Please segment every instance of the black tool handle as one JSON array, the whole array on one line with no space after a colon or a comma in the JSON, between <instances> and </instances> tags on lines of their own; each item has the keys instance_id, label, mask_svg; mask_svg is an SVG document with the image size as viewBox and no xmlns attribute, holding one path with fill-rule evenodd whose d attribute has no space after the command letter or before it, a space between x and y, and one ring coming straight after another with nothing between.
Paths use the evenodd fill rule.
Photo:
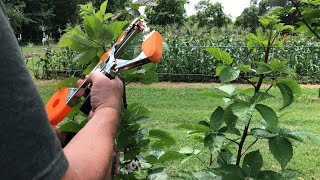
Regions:
<instances>
[{"instance_id":1,"label":"black tool handle","mask_svg":"<svg viewBox=\"0 0 320 180\"><path fill-rule=\"evenodd\" d=\"M87 95L85 100L81 107L80 108L80 109L84 114L89 115L90 111L92 110L91 101L90 89L88 87L85 92L86 96ZM114 77L108 74L105 75L110 79L114 79Z\"/></svg>"}]
</instances>

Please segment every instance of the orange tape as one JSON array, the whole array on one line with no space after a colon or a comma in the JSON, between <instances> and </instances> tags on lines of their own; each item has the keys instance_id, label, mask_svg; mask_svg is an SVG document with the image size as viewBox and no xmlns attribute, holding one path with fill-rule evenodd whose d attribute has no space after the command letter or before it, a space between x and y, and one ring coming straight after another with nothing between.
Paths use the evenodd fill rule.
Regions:
<instances>
[{"instance_id":1,"label":"orange tape","mask_svg":"<svg viewBox=\"0 0 320 180\"><path fill-rule=\"evenodd\" d=\"M141 48L144 53L145 53L149 60L153 63L157 63L161 60L162 56L162 37L160 33L156 31L152 33L149 38L145 40L142 44L142 48Z\"/></svg>"},{"instance_id":2,"label":"orange tape","mask_svg":"<svg viewBox=\"0 0 320 180\"><path fill-rule=\"evenodd\" d=\"M62 88L53 95L50 99L46 105L46 112L47 112L50 123L53 126L55 126L64 119L71 110L72 108L66 104L66 102L68 95L69 88Z\"/></svg>"}]
</instances>

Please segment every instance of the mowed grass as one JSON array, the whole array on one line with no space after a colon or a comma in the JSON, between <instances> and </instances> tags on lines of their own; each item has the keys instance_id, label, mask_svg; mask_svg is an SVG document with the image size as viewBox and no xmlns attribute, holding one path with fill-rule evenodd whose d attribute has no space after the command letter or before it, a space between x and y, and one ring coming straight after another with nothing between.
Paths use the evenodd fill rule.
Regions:
<instances>
[{"instance_id":1,"label":"mowed grass","mask_svg":"<svg viewBox=\"0 0 320 180\"><path fill-rule=\"evenodd\" d=\"M206 164L209 160L207 150L198 142L186 138L187 131L175 128L180 124L191 123L196 123L202 120L209 120L211 114L218 105L225 105L221 99L208 98L200 95L201 93L210 91L216 85L212 84L197 84L175 83L158 83L150 85L132 84L127 87L127 93L128 103L140 103L151 111L151 116L145 126L151 129L162 129L170 132L176 138L179 143L173 149L178 150L182 147L189 146L197 148L203 151L203 154L199 156ZM304 86L301 94L290 107L278 113L281 117L279 121L282 127L292 130L298 131L302 130L312 132L317 134L320 129L320 98L318 98L319 87L314 86ZM299 170L303 179L320 179L320 147L310 143L298 143L294 142L294 155L287 168ZM268 148L267 141L259 139L258 143L250 150L260 150L263 156L264 164L264 169L279 170L280 166L272 156ZM195 158L181 165L177 162L168 165L169 172L173 174L177 171L182 170L197 170L205 167L202 162ZM55 91L54 80L47 82L37 82L40 93L44 100L46 102ZM279 109L281 105L282 101L280 93L275 89L270 92L276 97L265 102L268 105ZM256 114L254 116L252 127L258 127L261 117ZM248 145L254 140L249 138L246 144ZM241 86L242 90L245 87Z\"/></svg>"}]
</instances>

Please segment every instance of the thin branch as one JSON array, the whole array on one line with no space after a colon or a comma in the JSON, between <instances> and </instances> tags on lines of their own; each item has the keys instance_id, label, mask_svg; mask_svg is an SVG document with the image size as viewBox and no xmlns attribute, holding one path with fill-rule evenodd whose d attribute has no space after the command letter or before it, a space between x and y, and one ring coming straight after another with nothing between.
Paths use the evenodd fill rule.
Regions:
<instances>
[{"instance_id":1,"label":"thin branch","mask_svg":"<svg viewBox=\"0 0 320 180\"><path fill-rule=\"evenodd\" d=\"M290 0L295 7L301 19L301 23L302 21L314 35L320 40L320 36L315 32L316 31L312 29L312 28L306 21L303 17L301 10L300 10L298 5L294 0Z\"/></svg>"},{"instance_id":2,"label":"thin branch","mask_svg":"<svg viewBox=\"0 0 320 180\"><path fill-rule=\"evenodd\" d=\"M273 86L273 84L271 84L271 86L266 90L266 94Z\"/></svg>"},{"instance_id":3,"label":"thin branch","mask_svg":"<svg viewBox=\"0 0 320 180\"><path fill-rule=\"evenodd\" d=\"M256 140L247 147L247 149L240 155L243 156L255 143L260 139L256 138Z\"/></svg>"},{"instance_id":4,"label":"thin branch","mask_svg":"<svg viewBox=\"0 0 320 180\"><path fill-rule=\"evenodd\" d=\"M243 75L241 75L241 78L245 80L253 86L254 86L255 89L256 87L257 86L246 77Z\"/></svg>"},{"instance_id":5,"label":"thin branch","mask_svg":"<svg viewBox=\"0 0 320 180\"><path fill-rule=\"evenodd\" d=\"M240 143L232 139L226 138L228 140L235 143L236 143L239 147Z\"/></svg>"},{"instance_id":6,"label":"thin branch","mask_svg":"<svg viewBox=\"0 0 320 180\"><path fill-rule=\"evenodd\" d=\"M247 135L248 137L248 132L250 124L251 121L249 121L247 125L245 127L242 137L240 142L238 151L237 156L236 165L240 165L240 162L242 153L242 149L245 142Z\"/></svg>"}]
</instances>

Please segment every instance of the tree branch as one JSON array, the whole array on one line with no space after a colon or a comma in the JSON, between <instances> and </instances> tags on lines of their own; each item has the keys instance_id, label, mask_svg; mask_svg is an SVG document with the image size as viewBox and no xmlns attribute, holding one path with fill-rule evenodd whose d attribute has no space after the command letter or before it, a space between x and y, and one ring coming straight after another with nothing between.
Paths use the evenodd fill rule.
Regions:
<instances>
[{"instance_id":1,"label":"tree branch","mask_svg":"<svg viewBox=\"0 0 320 180\"><path fill-rule=\"evenodd\" d=\"M260 139L256 138L256 140L247 147L247 149L240 155L243 156L255 143Z\"/></svg>"},{"instance_id":2,"label":"tree branch","mask_svg":"<svg viewBox=\"0 0 320 180\"><path fill-rule=\"evenodd\" d=\"M248 132L250 124L250 120L247 125L246 125L244 130L243 135L239 144L239 147L237 156L236 165L238 165L239 167L240 163L240 162L242 154L242 149L247 136L248 136Z\"/></svg>"},{"instance_id":3,"label":"tree branch","mask_svg":"<svg viewBox=\"0 0 320 180\"><path fill-rule=\"evenodd\" d=\"M240 145L239 142L238 142L234 140L229 138L225 138L228 140L235 143L239 146Z\"/></svg>"},{"instance_id":4,"label":"tree branch","mask_svg":"<svg viewBox=\"0 0 320 180\"><path fill-rule=\"evenodd\" d=\"M246 77L243 75L241 75L241 78L245 80L253 86L254 86L255 89L256 87L257 86Z\"/></svg>"},{"instance_id":5,"label":"tree branch","mask_svg":"<svg viewBox=\"0 0 320 180\"><path fill-rule=\"evenodd\" d=\"M316 30L313 30L311 26L307 23L305 19L303 18L301 10L300 10L298 5L294 0L290 0L295 7L301 19L301 23L302 21L314 35L320 40L320 36L314 31Z\"/></svg>"}]
</instances>

